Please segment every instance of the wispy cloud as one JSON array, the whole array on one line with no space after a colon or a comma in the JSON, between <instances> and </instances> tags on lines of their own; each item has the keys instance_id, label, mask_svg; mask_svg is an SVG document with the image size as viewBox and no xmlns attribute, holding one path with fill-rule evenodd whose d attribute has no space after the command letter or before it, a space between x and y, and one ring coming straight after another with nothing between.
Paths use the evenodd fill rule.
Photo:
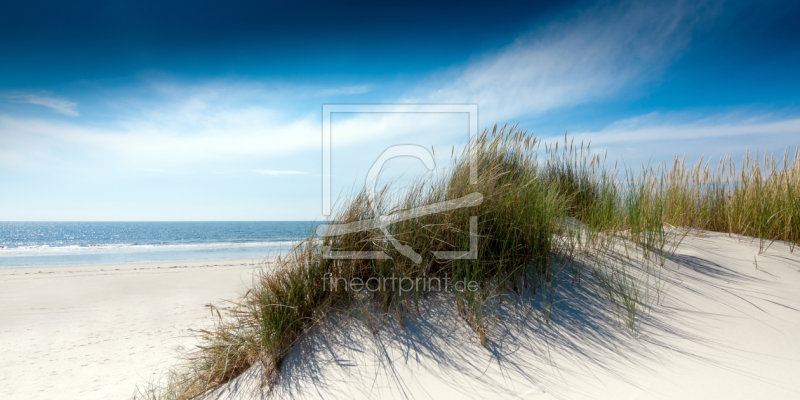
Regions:
<instances>
[{"instance_id":1,"label":"wispy cloud","mask_svg":"<svg viewBox=\"0 0 800 400\"><path fill-rule=\"evenodd\" d=\"M590 143L595 154L607 153L611 160L621 161L628 165L649 164L658 164L663 160L670 160L675 156L686 157L689 161L730 156L736 159L744 155L747 151L766 152L779 155L789 148L792 154L800 131L800 118L797 114L778 116L766 112L758 113L742 109L734 111L703 115L683 112L663 113L653 113L620 120L601 129L578 132L569 132L569 137L577 143ZM562 135L543 139L551 144L565 140Z\"/></svg>"},{"instance_id":2,"label":"wispy cloud","mask_svg":"<svg viewBox=\"0 0 800 400\"><path fill-rule=\"evenodd\" d=\"M75 116L79 116L79 113L75 109L77 105L76 103L65 99L53 97L49 95L43 94L17 93L6 96L10 101L20 103L26 103L44 106L64 115Z\"/></svg>"},{"instance_id":3,"label":"wispy cloud","mask_svg":"<svg viewBox=\"0 0 800 400\"><path fill-rule=\"evenodd\" d=\"M284 170L270 170L256 169L252 171L259 174L273 176L296 175L308 175L308 173L302 171Z\"/></svg>"},{"instance_id":4,"label":"wispy cloud","mask_svg":"<svg viewBox=\"0 0 800 400\"><path fill-rule=\"evenodd\" d=\"M679 115L662 115L654 113L627 119L616 122L601 130L577 133L573 135L577 139L592 140L592 143L606 145L621 143L672 141L682 141L695 139L718 138L727 138L747 136L754 145L763 141L753 139L767 135L775 137L783 137L790 138L800 136L800 118L776 118L768 114L743 117L735 113L722 114L688 119Z\"/></svg>"},{"instance_id":5,"label":"wispy cloud","mask_svg":"<svg viewBox=\"0 0 800 400\"><path fill-rule=\"evenodd\" d=\"M28 119L0 116L0 148L24 155L29 162L56 153L84 162L94 159L104 159L106 163L126 163L151 165L156 169L174 169L181 165L202 164L269 157L317 147L319 143L320 124L317 118L301 118L285 121L270 114L268 110L250 109L246 110L222 110L208 111L191 121L194 112L177 113L172 117L162 120L157 117L148 118L146 114L131 118L126 118L106 126L89 126L61 121L51 121L39 119Z\"/></svg>"},{"instance_id":6,"label":"wispy cloud","mask_svg":"<svg viewBox=\"0 0 800 400\"><path fill-rule=\"evenodd\" d=\"M144 89L149 95L145 97L118 95L103 100L113 118L104 122L70 121L0 115L0 149L19 154L30 163L56 152L83 162L102 157L106 163L145 163L155 169L175 170L187 165L247 161L318 149L320 145L321 125L319 102L312 105L287 102L294 92L288 87L272 90L234 82L228 85L219 82L184 86L173 82L150 82ZM434 116L423 114L408 119L408 114L359 114L354 118L336 118L336 146L346 146L410 132L418 136L433 137L453 128ZM23 165L17 156L13 165ZM13 164L5 159L1 163Z\"/></svg>"},{"instance_id":7,"label":"wispy cloud","mask_svg":"<svg viewBox=\"0 0 800 400\"><path fill-rule=\"evenodd\" d=\"M521 37L503 49L483 55L463 66L452 69L420 86L403 100L440 103L476 103L480 105L482 120L490 119L494 122L520 118L526 115L536 115L550 110L618 96L621 90L658 77L662 71L690 41L693 31L714 12L708 4L681 2L624 2L610 5L604 3L573 18L549 24Z\"/></svg>"}]
</instances>

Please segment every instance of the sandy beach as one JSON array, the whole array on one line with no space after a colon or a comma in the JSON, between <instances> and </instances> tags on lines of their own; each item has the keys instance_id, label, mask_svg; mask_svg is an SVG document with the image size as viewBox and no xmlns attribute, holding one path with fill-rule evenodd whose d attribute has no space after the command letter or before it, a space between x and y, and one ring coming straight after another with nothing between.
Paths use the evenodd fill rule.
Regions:
<instances>
[{"instance_id":1,"label":"sandy beach","mask_svg":"<svg viewBox=\"0 0 800 400\"><path fill-rule=\"evenodd\" d=\"M761 255L756 240L703 231L687 237L666 267L670 273L665 299L654 306L642 324L640 336L634 337L620 325L620 320L591 284L564 287L553 321L544 321L535 309L509 308L492 328L488 348L482 348L471 330L454 311L449 296L436 296L422 304L422 318L407 318L405 327L398 327L392 318L385 318L376 337L359 321L331 318L306 338L287 356L273 398L469 398L620 399L799 398L800 389L795 376L800 367L800 254L777 242ZM91 399L130 398L136 386L151 380L153 373L178 362L179 349L193 346L188 329L202 329L211 323L208 304L236 298L249 286L256 260L246 259L65 267L0 269L0 300L2 304L0 347L4 361L0 369L0 392L5 399ZM220 399L268 398L257 366L211 396Z\"/></svg>"},{"instance_id":2,"label":"sandy beach","mask_svg":"<svg viewBox=\"0 0 800 400\"><path fill-rule=\"evenodd\" d=\"M193 345L188 329L200 329L212 323L207 303L220 304L221 300L236 299L250 284L254 266L264 261L256 259L234 259L59 267L0 269L0 351L3 361L0 367L0 399L123 399L132 397L136 385L147 381L159 365L170 365L176 362L179 348Z\"/></svg>"}]
</instances>

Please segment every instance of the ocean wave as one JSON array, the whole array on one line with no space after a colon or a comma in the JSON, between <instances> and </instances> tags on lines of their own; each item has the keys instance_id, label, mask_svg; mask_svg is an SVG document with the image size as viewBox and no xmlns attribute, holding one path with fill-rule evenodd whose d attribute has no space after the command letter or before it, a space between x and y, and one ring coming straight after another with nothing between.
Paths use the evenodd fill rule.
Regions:
<instances>
[{"instance_id":1,"label":"ocean wave","mask_svg":"<svg viewBox=\"0 0 800 400\"><path fill-rule=\"evenodd\" d=\"M135 243L119 244L99 244L54 246L48 245L36 245L12 247L0 247L0 257L47 255L78 254L127 252L187 251L204 251L243 248L268 248L278 250L287 250L296 245L298 241L268 241L266 242L228 242L194 243L156 244L139 244Z\"/></svg>"}]
</instances>

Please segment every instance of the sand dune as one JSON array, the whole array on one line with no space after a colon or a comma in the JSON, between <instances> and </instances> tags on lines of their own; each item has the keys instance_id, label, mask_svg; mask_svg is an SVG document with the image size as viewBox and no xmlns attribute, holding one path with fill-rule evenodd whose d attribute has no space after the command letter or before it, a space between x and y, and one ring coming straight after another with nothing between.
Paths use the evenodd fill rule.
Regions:
<instances>
[{"instance_id":1,"label":"sand dune","mask_svg":"<svg viewBox=\"0 0 800 400\"><path fill-rule=\"evenodd\" d=\"M703 232L686 238L667 268L671 271L665 299L648 314L636 338L619 324L619 317L609 310L607 300L592 289L592 283L562 288L553 321L546 322L534 308L523 306L505 306L501 316L505 322L494 326L487 349L480 346L475 334L459 319L444 295L423 303L423 319L408 319L404 329L388 317L379 333L374 337L364 325L341 319L331 320L301 343L283 364L281 377L272 394L277 398L325 398L506 399L510 398L575 399L800 399L800 339L800 250L790 254L787 246L776 243L764 254L758 255L758 244L746 239L729 238L727 234ZM211 396L218 399L246 399L266 397L257 367Z\"/></svg>"}]
</instances>

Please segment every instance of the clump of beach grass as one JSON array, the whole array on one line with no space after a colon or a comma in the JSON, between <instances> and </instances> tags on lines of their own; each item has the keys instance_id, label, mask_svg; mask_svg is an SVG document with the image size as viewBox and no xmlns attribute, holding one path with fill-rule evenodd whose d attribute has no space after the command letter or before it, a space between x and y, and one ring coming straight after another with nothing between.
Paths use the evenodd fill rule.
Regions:
<instances>
[{"instance_id":1,"label":"clump of beach grass","mask_svg":"<svg viewBox=\"0 0 800 400\"><path fill-rule=\"evenodd\" d=\"M792 249L800 242L800 151L796 148L793 156L786 150L780 160L766 153L760 159L748 151L738 166L731 157L721 158L714 170L702 159L692 166L687 165L684 159L675 158L671 169L665 169L662 179L665 219L674 225L727 233L758 238L760 246L759 253L766 251L772 241L779 240L788 242Z\"/></svg>"},{"instance_id":2,"label":"clump of beach grass","mask_svg":"<svg viewBox=\"0 0 800 400\"><path fill-rule=\"evenodd\" d=\"M261 364L267 386L277 379L282 360L300 339L331 313L343 312L361 321L377 333L376 319L388 316L403 326L405 318L421 317L418 303L431 293L432 287L419 283L445 279L475 283L472 290L454 290L456 311L474 331L482 346L487 346L495 308L500 302L530 293L542 299L542 316L547 320L553 317L558 287L565 278L579 285L587 272L594 276L628 330L635 335L654 298L664 296L663 267L690 227L753 236L765 241L780 240L800 244L800 158L784 156L782 163L746 159L740 168L726 158L714 172L701 162L690 168L678 158L672 166L643 167L641 171L605 167L606 158L591 153L590 145L567 140L547 144L517 128L496 127L480 135L455 157L445 174L415 181L410 187L397 193L386 187L374 197L364 190L337 205L330 226L399 215L418 208L479 193L481 201L468 207L392 221L384 231L375 229L321 237L311 236L262 272L246 295L219 315L214 329L201 332L202 344L162 380L138 391L136 398L161 399L190 399L199 397L233 379L252 366ZM379 282L403 277L414 283L406 288L391 285L368 291L349 291L338 282ZM389 258L345 259L328 257L331 251L383 252ZM434 255L465 250L474 246L476 256L444 260ZM477 154L478 182L470 182L469 153ZM404 256L396 248L406 246L420 256L416 259ZM630 266L637 260L645 267L635 270Z\"/></svg>"}]
</instances>

